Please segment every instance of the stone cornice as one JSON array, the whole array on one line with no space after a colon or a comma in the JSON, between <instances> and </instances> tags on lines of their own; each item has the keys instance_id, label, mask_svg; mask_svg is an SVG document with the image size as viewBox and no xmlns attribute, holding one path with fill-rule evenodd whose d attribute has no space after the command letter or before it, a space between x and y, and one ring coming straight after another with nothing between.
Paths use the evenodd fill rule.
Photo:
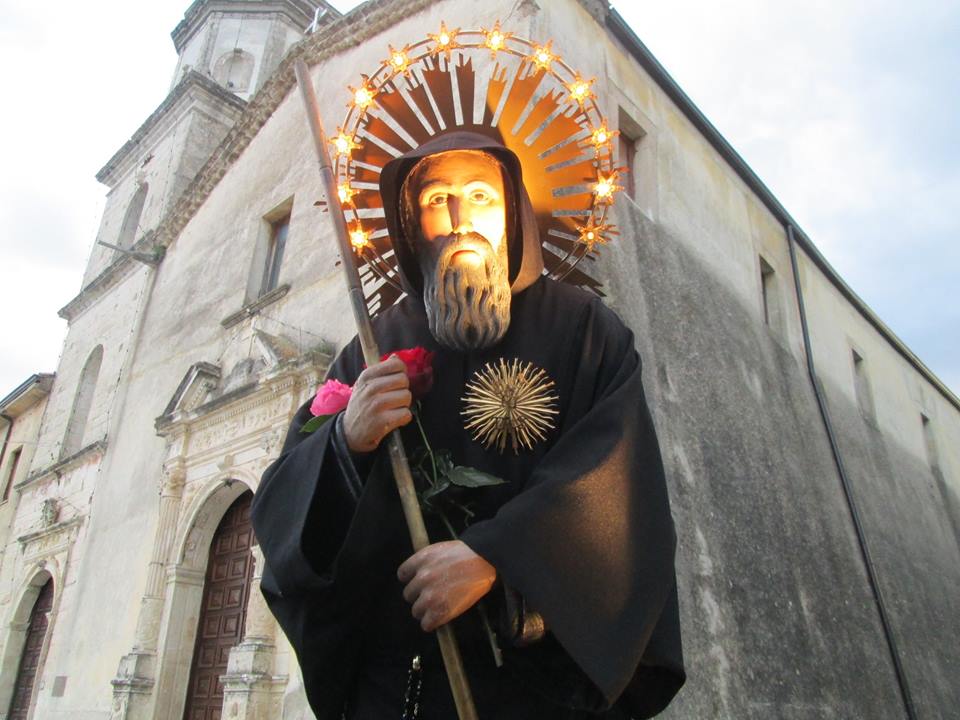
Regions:
<instances>
[{"instance_id":1,"label":"stone cornice","mask_svg":"<svg viewBox=\"0 0 960 720\"><path fill-rule=\"evenodd\" d=\"M245 107L246 102L201 73L191 70L186 73L181 80L158 107L136 131L131 137L96 174L96 179L100 182L112 187L118 179L125 160L132 155L153 130L161 126L165 120L184 104L191 94L201 93L231 113L237 113Z\"/></svg>"},{"instance_id":2,"label":"stone cornice","mask_svg":"<svg viewBox=\"0 0 960 720\"><path fill-rule=\"evenodd\" d=\"M15 486L16 489L21 490L31 485L38 483L47 478L61 475L78 466L95 455L105 453L108 441L104 438L84 447L72 455L33 473Z\"/></svg>"},{"instance_id":3,"label":"stone cornice","mask_svg":"<svg viewBox=\"0 0 960 720\"><path fill-rule=\"evenodd\" d=\"M237 324L247 318L257 314L260 310L285 296L290 291L290 284L284 284L263 295L256 300L243 306L241 309L229 315L221 321L221 326L227 329Z\"/></svg>"},{"instance_id":4,"label":"stone cornice","mask_svg":"<svg viewBox=\"0 0 960 720\"><path fill-rule=\"evenodd\" d=\"M121 254L75 296L70 302L58 311L58 316L71 322L83 312L93 305L108 291L130 277L138 267L138 262L131 255ZM156 249L154 243L155 231L148 231L130 250L134 252L144 251L149 253Z\"/></svg>"},{"instance_id":5,"label":"stone cornice","mask_svg":"<svg viewBox=\"0 0 960 720\"><path fill-rule=\"evenodd\" d=\"M67 520L56 523L48 527L22 535L17 538L18 542L24 545L45 537L52 536L63 533L68 530L83 523L83 516L75 516Z\"/></svg>"}]
</instances>

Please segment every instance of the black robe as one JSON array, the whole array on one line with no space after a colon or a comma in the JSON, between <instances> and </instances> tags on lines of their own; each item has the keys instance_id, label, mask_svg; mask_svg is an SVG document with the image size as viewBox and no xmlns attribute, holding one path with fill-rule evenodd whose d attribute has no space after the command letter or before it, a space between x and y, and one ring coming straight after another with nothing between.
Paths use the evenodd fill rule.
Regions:
<instances>
[{"instance_id":1,"label":"black robe","mask_svg":"<svg viewBox=\"0 0 960 720\"><path fill-rule=\"evenodd\" d=\"M505 651L505 666L497 671L473 610L455 621L480 718L574 718L591 711L609 718L650 717L665 708L684 681L674 566L675 536L658 445L641 384L641 367L630 330L596 296L542 277L513 298L509 331L492 349L462 354L439 347L429 332L422 303L408 297L375 318L375 331L382 353L420 345L434 352L435 386L422 402L421 418L432 447L451 451L456 462L506 479L507 484L472 490L477 516L460 538L496 568L499 579L522 595L528 606L542 613L549 630L542 642ZM434 639L420 630L403 598L395 570L412 552L385 451L352 464L335 440L335 420L307 436L297 431L309 417L308 403L297 413L280 458L267 469L254 500L252 521L267 562L261 589L298 655L309 700L319 720L339 719L345 703L352 708L346 717L399 718L411 655L425 657L421 718L456 718ZM501 357L535 363L555 381L560 413L547 440L519 453L486 450L465 431L460 414L465 383L487 362ZM364 365L356 338L339 356L328 375L352 385ZM408 454L421 442L409 425L403 431ZM489 596L496 606L497 588Z\"/></svg>"}]
</instances>

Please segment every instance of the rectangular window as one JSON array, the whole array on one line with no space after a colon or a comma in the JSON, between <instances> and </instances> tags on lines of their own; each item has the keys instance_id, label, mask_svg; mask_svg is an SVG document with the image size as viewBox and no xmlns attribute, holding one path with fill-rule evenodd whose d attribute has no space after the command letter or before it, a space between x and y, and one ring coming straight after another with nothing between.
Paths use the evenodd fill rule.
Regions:
<instances>
[{"instance_id":1,"label":"rectangular window","mask_svg":"<svg viewBox=\"0 0 960 720\"><path fill-rule=\"evenodd\" d=\"M16 474L22 450L22 448L19 448L11 453L9 464L9 469L3 491L2 501L8 500L12 488L16 479Z\"/></svg>"},{"instance_id":2,"label":"rectangular window","mask_svg":"<svg viewBox=\"0 0 960 720\"><path fill-rule=\"evenodd\" d=\"M259 295L261 296L277 288L280 269L284 252L290 221L290 215L288 214L278 220L273 221L270 226L270 235L267 248L263 277Z\"/></svg>"},{"instance_id":3,"label":"rectangular window","mask_svg":"<svg viewBox=\"0 0 960 720\"><path fill-rule=\"evenodd\" d=\"M646 132L641 125L622 108L619 108L618 129L617 166L626 168L626 173L620 176L619 181L624 188L624 192L634 201L638 201L638 193L647 190L647 184L652 182L653 178L649 176L649 168L642 167L642 159L639 153Z\"/></svg>"},{"instance_id":4,"label":"rectangular window","mask_svg":"<svg viewBox=\"0 0 960 720\"><path fill-rule=\"evenodd\" d=\"M875 422L875 411L866 364L863 357L855 348L852 352L852 358L854 377L854 386L857 403L863 417L871 422Z\"/></svg>"}]
</instances>

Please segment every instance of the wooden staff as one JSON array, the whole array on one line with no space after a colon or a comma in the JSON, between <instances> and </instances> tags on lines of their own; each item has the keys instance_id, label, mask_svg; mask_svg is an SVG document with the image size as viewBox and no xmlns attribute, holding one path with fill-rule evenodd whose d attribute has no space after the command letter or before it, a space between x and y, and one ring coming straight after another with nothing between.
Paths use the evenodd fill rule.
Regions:
<instances>
[{"instance_id":1,"label":"wooden staff","mask_svg":"<svg viewBox=\"0 0 960 720\"><path fill-rule=\"evenodd\" d=\"M353 253L344 216L337 201L338 194L325 134L322 127L320 109L306 63L301 58L295 62L295 71L314 141L323 187L335 229L336 238L346 278L349 296L365 361L369 367L380 362L380 354L373 331L357 268L352 257ZM430 544L411 473L399 430L390 432L388 443L389 455L414 551L418 551ZM460 720L477 720L477 715L452 626L447 623L436 630L444 663Z\"/></svg>"}]
</instances>

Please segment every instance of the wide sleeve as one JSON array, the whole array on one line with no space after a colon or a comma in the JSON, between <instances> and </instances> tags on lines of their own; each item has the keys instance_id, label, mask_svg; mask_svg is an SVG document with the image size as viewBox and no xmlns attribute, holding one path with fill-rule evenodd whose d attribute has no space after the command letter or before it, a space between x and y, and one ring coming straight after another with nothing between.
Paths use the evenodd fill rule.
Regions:
<instances>
[{"instance_id":1,"label":"wide sleeve","mask_svg":"<svg viewBox=\"0 0 960 720\"><path fill-rule=\"evenodd\" d=\"M566 418L557 440L532 473L521 492L502 507L493 518L472 525L461 537L471 548L494 565L503 581L520 592L532 608L541 613L554 637L611 706L621 698L636 717L650 717L665 707L684 681L677 606L674 561L676 539L657 439L642 387L640 362L629 330L599 301L594 301L580 319L582 348L575 358L575 371Z\"/></svg>"},{"instance_id":2,"label":"wide sleeve","mask_svg":"<svg viewBox=\"0 0 960 720\"><path fill-rule=\"evenodd\" d=\"M266 560L261 591L295 651L302 671L308 698L318 718L339 718L359 649L360 620L375 591L370 585L371 572L384 555L383 544L390 542L390 533L384 533L382 518L394 515L388 509L396 505L396 492L386 480L390 477L379 471L377 458L370 459L370 471L357 472L344 448L338 448L336 417L312 433L303 435L299 430L310 417L308 402L295 415L280 456L268 467L255 494L252 509L254 531ZM352 384L361 367L354 346L347 347L328 375Z\"/></svg>"}]
</instances>

